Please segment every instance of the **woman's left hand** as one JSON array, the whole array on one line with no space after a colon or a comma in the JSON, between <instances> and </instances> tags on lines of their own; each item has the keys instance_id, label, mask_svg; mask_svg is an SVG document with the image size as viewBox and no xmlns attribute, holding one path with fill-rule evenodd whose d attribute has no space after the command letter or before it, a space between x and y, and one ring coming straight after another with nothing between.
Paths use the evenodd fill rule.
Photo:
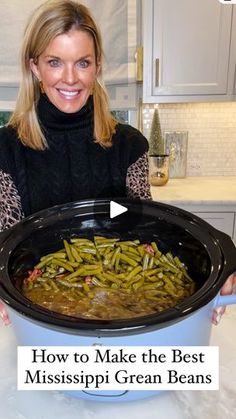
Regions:
<instances>
[{"instance_id":1,"label":"woman's left hand","mask_svg":"<svg viewBox=\"0 0 236 419\"><path fill-rule=\"evenodd\" d=\"M228 295L232 294L234 284L236 284L236 273L233 273L233 274L229 276L222 288L220 294L223 295ZM222 307L213 310L212 320L213 324L217 325L219 322L226 309L226 306L222 306Z\"/></svg>"},{"instance_id":2,"label":"woman's left hand","mask_svg":"<svg viewBox=\"0 0 236 419\"><path fill-rule=\"evenodd\" d=\"M2 318L3 322L5 325L9 325L11 323L9 318L7 312L5 305L0 301L0 318Z\"/></svg>"}]
</instances>

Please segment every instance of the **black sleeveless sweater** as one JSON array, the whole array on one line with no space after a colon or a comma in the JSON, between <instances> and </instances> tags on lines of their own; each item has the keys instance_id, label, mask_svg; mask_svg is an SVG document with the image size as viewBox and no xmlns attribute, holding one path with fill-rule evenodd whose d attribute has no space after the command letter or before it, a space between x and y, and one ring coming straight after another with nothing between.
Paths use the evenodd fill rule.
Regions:
<instances>
[{"instance_id":1,"label":"black sleeveless sweater","mask_svg":"<svg viewBox=\"0 0 236 419\"><path fill-rule=\"evenodd\" d=\"M73 114L68 114L60 111L47 99L46 95L41 95L38 105L38 115L48 143L48 148L42 151L36 151L21 144L14 129L7 127L0 128L0 170L10 175L18 191L25 216L54 205L61 204L81 199L104 197L114 198L126 195L126 177L128 168L134 163L148 150L148 143L144 136L136 129L128 125L118 124L112 140L113 144L111 148L104 148L94 142L93 133L93 101L91 96L86 105L79 111Z\"/></svg>"}]
</instances>

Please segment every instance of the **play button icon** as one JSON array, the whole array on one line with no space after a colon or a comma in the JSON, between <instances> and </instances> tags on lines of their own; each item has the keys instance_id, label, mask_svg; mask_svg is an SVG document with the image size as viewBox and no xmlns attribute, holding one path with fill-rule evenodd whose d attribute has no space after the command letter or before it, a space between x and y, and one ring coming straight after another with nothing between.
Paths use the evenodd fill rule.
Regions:
<instances>
[{"instance_id":1,"label":"play button icon","mask_svg":"<svg viewBox=\"0 0 236 419\"><path fill-rule=\"evenodd\" d=\"M114 201L110 201L110 218L113 218L118 216L127 211L128 211L128 208L124 207L126 206L121 205Z\"/></svg>"}]
</instances>

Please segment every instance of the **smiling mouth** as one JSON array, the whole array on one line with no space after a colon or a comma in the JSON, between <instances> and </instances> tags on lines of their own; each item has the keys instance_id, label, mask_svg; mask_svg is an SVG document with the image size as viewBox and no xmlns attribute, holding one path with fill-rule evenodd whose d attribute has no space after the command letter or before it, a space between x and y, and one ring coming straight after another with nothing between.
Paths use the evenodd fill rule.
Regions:
<instances>
[{"instance_id":1,"label":"smiling mouth","mask_svg":"<svg viewBox=\"0 0 236 419\"><path fill-rule=\"evenodd\" d=\"M80 94L81 90L77 90L69 91L70 90L57 89L60 94L61 95L65 98L67 98L71 99L76 97Z\"/></svg>"}]
</instances>

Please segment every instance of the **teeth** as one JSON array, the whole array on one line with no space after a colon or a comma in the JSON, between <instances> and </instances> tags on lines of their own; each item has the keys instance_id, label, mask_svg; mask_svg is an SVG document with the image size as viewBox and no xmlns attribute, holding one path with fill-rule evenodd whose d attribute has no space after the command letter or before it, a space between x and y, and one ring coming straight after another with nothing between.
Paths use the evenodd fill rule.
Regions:
<instances>
[{"instance_id":1,"label":"teeth","mask_svg":"<svg viewBox=\"0 0 236 419\"><path fill-rule=\"evenodd\" d=\"M74 91L70 91L60 90L59 88L59 92L64 95L67 96L68 96L72 97L77 95L78 94L78 90Z\"/></svg>"}]
</instances>

